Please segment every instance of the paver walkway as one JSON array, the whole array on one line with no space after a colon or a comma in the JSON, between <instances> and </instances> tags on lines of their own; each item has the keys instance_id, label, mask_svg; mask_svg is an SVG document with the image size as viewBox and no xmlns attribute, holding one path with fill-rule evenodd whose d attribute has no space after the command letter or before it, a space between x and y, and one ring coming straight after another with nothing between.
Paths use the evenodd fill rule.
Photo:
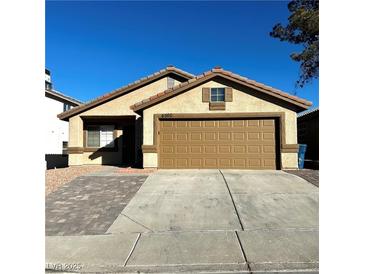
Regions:
<instances>
[{"instance_id":1,"label":"paver walkway","mask_svg":"<svg viewBox=\"0 0 365 274\"><path fill-rule=\"evenodd\" d=\"M87 235L104 234L115 219L133 197L148 176L142 175L135 175L117 176L113 176L82 176L63 186L46 197L46 236L65 235Z\"/></svg>"},{"instance_id":2,"label":"paver walkway","mask_svg":"<svg viewBox=\"0 0 365 274\"><path fill-rule=\"evenodd\" d=\"M319 170L306 169L302 169L300 170L286 170L285 172L296 175L306 180L316 186L319 187Z\"/></svg>"}]
</instances>

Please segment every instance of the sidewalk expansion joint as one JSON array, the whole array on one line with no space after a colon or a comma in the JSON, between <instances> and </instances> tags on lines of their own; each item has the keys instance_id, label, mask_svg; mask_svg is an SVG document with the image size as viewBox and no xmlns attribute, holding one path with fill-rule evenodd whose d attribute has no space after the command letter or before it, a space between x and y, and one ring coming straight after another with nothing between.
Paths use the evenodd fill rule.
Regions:
<instances>
[{"instance_id":1,"label":"sidewalk expansion joint","mask_svg":"<svg viewBox=\"0 0 365 274\"><path fill-rule=\"evenodd\" d=\"M130 258L135 249L138 242L141 236L141 233L139 233L129 253L125 261L123 266L125 267L127 265L128 261Z\"/></svg>"},{"instance_id":2,"label":"sidewalk expansion joint","mask_svg":"<svg viewBox=\"0 0 365 274\"><path fill-rule=\"evenodd\" d=\"M223 178L224 181L228 191L230 197L234 207L235 212L242 230L243 231L244 229L241 219L240 219L238 211L235 203L231 192L225 177L220 169L218 169Z\"/></svg>"},{"instance_id":3,"label":"sidewalk expansion joint","mask_svg":"<svg viewBox=\"0 0 365 274\"><path fill-rule=\"evenodd\" d=\"M136 221L130 217L122 213L121 214L121 215L127 218L136 224L137 224L143 227L151 232L153 232L153 230L140 223Z\"/></svg>"},{"instance_id":4,"label":"sidewalk expansion joint","mask_svg":"<svg viewBox=\"0 0 365 274\"><path fill-rule=\"evenodd\" d=\"M251 267L248 261L247 257L243 248L242 243L238 235L238 233L239 232L235 231L235 234L239 244L241 252L243 257L246 262L247 266L249 272L247 273L251 274L253 273L251 269Z\"/></svg>"}]
</instances>

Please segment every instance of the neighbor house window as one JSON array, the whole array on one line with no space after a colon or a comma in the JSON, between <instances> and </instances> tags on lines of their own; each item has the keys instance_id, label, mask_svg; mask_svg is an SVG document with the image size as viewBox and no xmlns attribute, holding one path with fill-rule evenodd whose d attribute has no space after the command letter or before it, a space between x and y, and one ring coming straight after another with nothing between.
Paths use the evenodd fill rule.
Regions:
<instances>
[{"instance_id":1,"label":"neighbor house window","mask_svg":"<svg viewBox=\"0 0 365 274\"><path fill-rule=\"evenodd\" d=\"M63 107L63 111L66 111L72 108L72 106L70 104L64 103Z\"/></svg>"},{"instance_id":2,"label":"neighbor house window","mask_svg":"<svg viewBox=\"0 0 365 274\"><path fill-rule=\"evenodd\" d=\"M225 100L225 89L223 88L211 88L210 98L211 102L224 102Z\"/></svg>"},{"instance_id":3,"label":"neighbor house window","mask_svg":"<svg viewBox=\"0 0 365 274\"><path fill-rule=\"evenodd\" d=\"M63 141L62 144L62 154L67 154L68 142L67 141Z\"/></svg>"},{"instance_id":4,"label":"neighbor house window","mask_svg":"<svg viewBox=\"0 0 365 274\"><path fill-rule=\"evenodd\" d=\"M87 129L87 147L114 147L114 140L113 136L114 126L112 125L102 125L98 126L96 125L94 126L89 126Z\"/></svg>"},{"instance_id":5,"label":"neighbor house window","mask_svg":"<svg viewBox=\"0 0 365 274\"><path fill-rule=\"evenodd\" d=\"M175 80L173 78L169 77L167 77L167 88L172 88L174 85Z\"/></svg>"}]
</instances>

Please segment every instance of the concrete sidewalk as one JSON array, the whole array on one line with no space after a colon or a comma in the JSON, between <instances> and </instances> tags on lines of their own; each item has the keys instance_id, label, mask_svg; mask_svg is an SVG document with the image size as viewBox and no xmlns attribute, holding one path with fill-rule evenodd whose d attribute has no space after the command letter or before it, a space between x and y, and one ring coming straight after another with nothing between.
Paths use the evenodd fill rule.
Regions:
<instances>
[{"instance_id":1,"label":"concrete sidewalk","mask_svg":"<svg viewBox=\"0 0 365 274\"><path fill-rule=\"evenodd\" d=\"M73 265L80 267L72 270L76 272L166 272L170 273L184 271L196 272L207 271L211 273L232 272L243 273L256 272L268 273L275 271L287 271L284 273L297 273L302 271L308 273L318 273L318 231L291 231L249 231L231 232L225 231L203 232L128 233L92 236L55 236L46 238L46 267L50 270L64 270Z\"/></svg>"},{"instance_id":2,"label":"concrete sidewalk","mask_svg":"<svg viewBox=\"0 0 365 274\"><path fill-rule=\"evenodd\" d=\"M145 272L174 273L179 272L202 273L276 273L284 271L286 273L318 273L318 189L299 177L279 171L193 170L167 170L150 175L134 197L110 227L106 235L84 236L64 236L46 237L46 268L50 270L82 272Z\"/></svg>"}]
</instances>

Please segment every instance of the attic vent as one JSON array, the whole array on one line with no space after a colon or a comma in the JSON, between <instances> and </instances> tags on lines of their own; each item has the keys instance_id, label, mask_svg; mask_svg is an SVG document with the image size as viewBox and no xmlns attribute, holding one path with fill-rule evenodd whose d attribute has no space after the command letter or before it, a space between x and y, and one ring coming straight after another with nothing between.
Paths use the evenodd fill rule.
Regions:
<instances>
[{"instance_id":1,"label":"attic vent","mask_svg":"<svg viewBox=\"0 0 365 274\"><path fill-rule=\"evenodd\" d=\"M174 85L175 80L173 78L169 77L167 77L167 88L172 88Z\"/></svg>"}]
</instances>

